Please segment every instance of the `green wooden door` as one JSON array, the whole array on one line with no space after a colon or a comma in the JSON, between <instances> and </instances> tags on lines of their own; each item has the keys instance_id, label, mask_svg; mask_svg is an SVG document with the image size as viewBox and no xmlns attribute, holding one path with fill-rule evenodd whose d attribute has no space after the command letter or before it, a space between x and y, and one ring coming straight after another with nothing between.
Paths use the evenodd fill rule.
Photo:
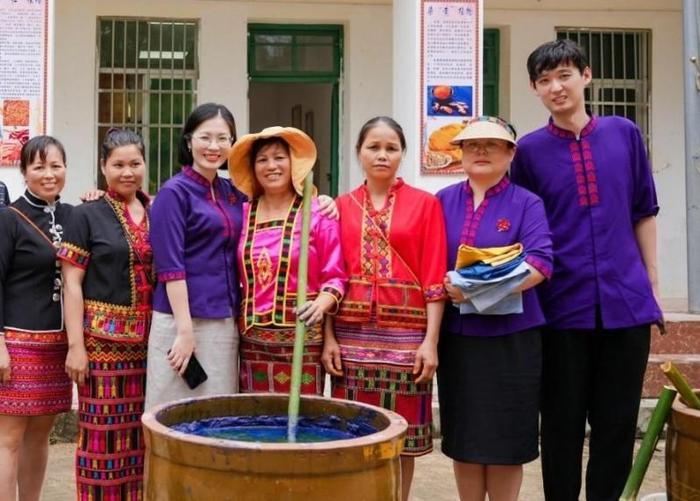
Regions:
<instances>
[{"instance_id":1,"label":"green wooden door","mask_svg":"<svg viewBox=\"0 0 700 501\"><path fill-rule=\"evenodd\" d=\"M499 112L499 50L500 34L498 29L485 29L483 37L484 44L483 57L483 114L487 115L498 116Z\"/></svg>"}]
</instances>

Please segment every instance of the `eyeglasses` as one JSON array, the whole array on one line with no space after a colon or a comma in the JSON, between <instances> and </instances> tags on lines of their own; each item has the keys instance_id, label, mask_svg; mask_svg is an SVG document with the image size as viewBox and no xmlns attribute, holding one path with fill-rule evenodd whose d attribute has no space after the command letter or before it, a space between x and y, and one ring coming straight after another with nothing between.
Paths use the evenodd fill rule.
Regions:
<instances>
[{"instance_id":1,"label":"eyeglasses","mask_svg":"<svg viewBox=\"0 0 700 501\"><path fill-rule=\"evenodd\" d=\"M504 144L501 142L490 141L483 143L472 141L464 141L462 146L466 152L475 154L479 152L484 151L489 154L504 150Z\"/></svg>"},{"instance_id":2,"label":"eyeglasses","mask_svg":"<svg viewBox=\"0 0 700 501\"><path fill-rule=\"evenodd\" d=\"M208 146L213 142L220 147L226 147L230 146L233 142L233 138L228 135L222 135L214 137L207 135L196 135L192 137L194 140L202 145Z\"/></svg>"}]
</instances>

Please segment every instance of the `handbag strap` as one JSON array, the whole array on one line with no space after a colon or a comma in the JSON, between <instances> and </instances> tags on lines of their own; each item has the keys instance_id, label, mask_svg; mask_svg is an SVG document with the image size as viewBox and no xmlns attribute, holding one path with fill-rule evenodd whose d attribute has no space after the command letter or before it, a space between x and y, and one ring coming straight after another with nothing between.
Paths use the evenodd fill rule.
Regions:
<instances>
[{"instance_id":1,"label":"handbag strap","mask_svg":"<svg viewBox=\"0 0 700 501\"><path fill-rule=\"evenodd\" d=\"M13 206L9 206L8 209L12 210L16 213L38 233L50 246L56 253L56 248L53 241L25 214L20 210Z\"/></svg>"},{"instance_id":2,"label":"handbag strap","mask_svg":"<svg viewBox=\"0 0 700 501\"><path fill-rule=\"evenodd\" d=\"M412 269L401 255L391 244L388 238L384 233L380 226L376 223L372 217L369 217L368 219L389 248L393 254L397 256L401 262L410 273L414 281L417 286L422 288L420 281ZM361 210L363 214L365 207L354 197L353 193L349 193L351 199Z\"/></svg>"}]
</instances>

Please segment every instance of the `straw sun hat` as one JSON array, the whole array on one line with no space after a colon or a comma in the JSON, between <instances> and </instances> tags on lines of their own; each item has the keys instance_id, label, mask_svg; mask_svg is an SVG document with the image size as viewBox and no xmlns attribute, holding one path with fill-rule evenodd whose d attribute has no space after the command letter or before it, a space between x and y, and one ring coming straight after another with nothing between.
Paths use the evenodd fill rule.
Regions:
<instances>
[{"instance_id":1,"label":"straw sun hat","mask_svg":"<svg viewBox=\"0 0 700 501\"><path fill-rule=\"evenodd\" d=\"M261 195L256 193L257 185L255 178L254 168L251 162L250 155L254 142L259 139L278 137L282 139L288 144L290 153L292 182L294 189L299 195L303 194L304 179L312 169L316 161L317 153L316 147L312 139L304 132L296 128L275 126L266 128L259 132L245 135L236 141L229 156L228 165L230 176L234 186L250 198Z\"/></svg>"},{"instance_id":2,"label":"straw sun hat","mask_svg":"<svg viewBox=\"0 0 700 501\"><path fill-rule=\"evenodd\" d=\"M451 140L451 144L461 144L464 140L483 139L499 139L510 143L516 146L516 132L514 127L504 120L497 117L487 116L480 116L469 121L464 129L463 129Z\"/></svg>"}]
</instances>

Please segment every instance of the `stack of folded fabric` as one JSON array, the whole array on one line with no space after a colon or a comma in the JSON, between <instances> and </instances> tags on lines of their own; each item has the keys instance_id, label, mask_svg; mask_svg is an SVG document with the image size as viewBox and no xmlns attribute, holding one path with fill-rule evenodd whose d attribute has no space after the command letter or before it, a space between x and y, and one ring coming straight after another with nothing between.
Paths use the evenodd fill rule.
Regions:
<instances>
[{"instance_id":1,"label":"stack of folded fabric","mask_svg":"<svg viewBox=\"0 0 700 501\"><path fill-rule=\"evenodd\" d=\"M522 292L512 292L521 285L530 273L525 261L525 254L521 243L517 243L506 247L478 248L460 244L457 255L455 270L448 272L449 281L462 291L466 301L459 304L461 314L474 313L492 315L501 315L519 313L523 313Z\"/></svg>"}]
</instances>

